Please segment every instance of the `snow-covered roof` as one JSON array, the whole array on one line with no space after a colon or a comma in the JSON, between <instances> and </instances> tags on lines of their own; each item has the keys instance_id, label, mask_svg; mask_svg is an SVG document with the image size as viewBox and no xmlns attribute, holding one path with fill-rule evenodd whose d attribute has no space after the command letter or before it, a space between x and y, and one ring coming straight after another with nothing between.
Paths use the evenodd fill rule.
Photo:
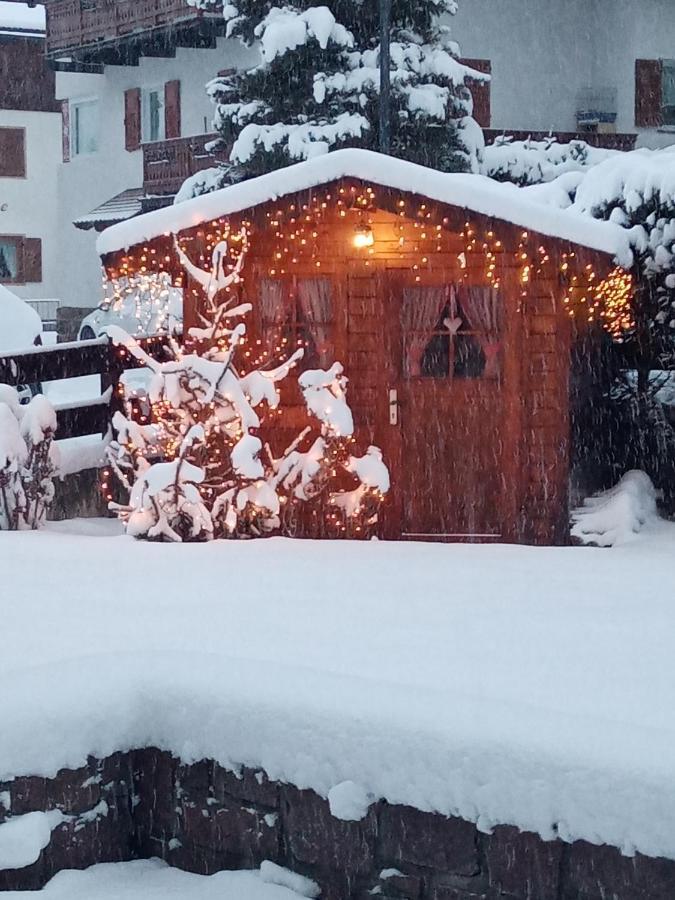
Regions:
<instances>
[{"instance_id":1,"label":"snow-covered roof","mask_svg":"<svg viewBox=\"0 0 675 900\"><path fill-rule=\"evenodd\" d=\"M75 226L83 230L90 229L103 224L111 225L138 215L141 211L144 192L142 188L133 188L124 191L116 195L86 214L77 218L72 222Z\"/></svg>"},{"instance_id":2,"label":"snow-covered roof","mask_svg":"<svg viewBox=\"0 0 675 900\"><path fill-rule=\"evenodd\" d=\"M39 314L23 300L0 284L0 353L23 350L33 346L36 338L42 333L42 323Z\"/></svg>"},{"instance_id":3,"label":"snow-covered roof","mask_svg":"<svg viewBox=\"0 0 675 900\"><path fill-rule=\"evenodd\" d=\"M121 250L168 233L176 233L219 217L236 213L281 197L347 177L355 178L374 184L416 194L502 220L539 233L568 241L612 255L623 267L632 265L633 256L625 230L614 224L587 219L564 210L547 207L530 199L515 186L494 181L484 176L468 174L446 174L409 162L362 149L345 149L332 152L184 202L165 209L153 211L107 229L99 237L97 248L101 255Z\"/></svg>"},{"instance_id":4,"label":"snow-covered roof","mask_svg":"<svg viewBox=\"0 0 675 900\"><path fill-rule=\"evenodd\" d=\"M0 34L14 34L43 36L46 29L45 7L41 5L31 7L26 3L13 2L13 0L0 0Z\"/></svg>"}]
</instances>

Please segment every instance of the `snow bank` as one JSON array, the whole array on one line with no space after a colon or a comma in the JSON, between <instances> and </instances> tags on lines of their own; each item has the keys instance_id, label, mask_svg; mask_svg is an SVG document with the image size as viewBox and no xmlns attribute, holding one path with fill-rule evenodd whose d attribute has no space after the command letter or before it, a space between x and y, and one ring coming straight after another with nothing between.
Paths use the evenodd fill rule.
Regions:
<instances>
[{"instance_id":1,"label":"snow bank","mask_svg":"<svg viewBox=\"0 0 675 900\"><path fill-rule=\"evenodd\" d=\"M36 311L0 283L0 353L8 354L15 351L20 351L34 346L36 338L42 333L42 323L40 317Z\"/></svg>"},{"instance_id":2,"label":"snow bank","mask_svg":"<svg viewBox=\"0 0 675 900\"><path fill-rule=\"evenodd\" d=\"M63 814L56 809L49 812L34 812L12 818L0 825L0 870L24 868L35 863L38 859L42 850L49 844L52 830L60 824L64 818Z\"/></svg>"},{"instance_id":3,"label":"snow bank","mask_svg":"<svg viewBox=\"0 0 675 900\"><path fill-rule=\"evenodd\" d=\"M230 215L260 204L345 177L359 178L374 184L416 193L429 198L491 216L543 234L571 241L610 254L623 266L631 266L633 258L626 232L614 224L568 214L564 211L538 203L512 185L502 184L484 176L465 174L446 174L409 162L362 149L343 149L322 155L271 173L125 221L105 230L98 239L97 248L101 255L122 250L167 233L176 233L221 216Z\"/></svg>"},{"instance_id":4,"label":"snow bank","mask_svg":"<svg viewBox=\"0 0 675 900\"><path fill-rule=\"evenodd\" d=\"M306 877L295 873L270 861L265 860L260 867L260 875L261 879L264 883L276 885L290 889L300 896L308 898L319 898L321 891L319 887L314 881Z\"/></svg>"},{"instance_id":5,"label":"snow bank","mask_svg":"<svg viewBox=\"0 0 675 900\"><path fill-rule=\"evenodd\" d=\"M246 871L220 872L210 876L200 876L169 867L158 859L100 864L83 871L61 871L40 891L50 900L255 900L296 900L300 897L315 897L319 894L303 894L287 887L265 882L260 873ZM27 892L5 892L6 900L25 900Z\"/></svg>"},{"instance_id":6,"label":"snow bank","mask_svg":"<svg viewBox=\"0 0 675 900\"><path fill-rule=\"evenodd\" d=\"M565 840L582 839L675 859L675 723L671 708L675 689L675 525L658 521L647 536L610 550L271 539L176 546L135 541L119 534L117 521L81 519L27 534L0 533L2 611L0 780L20 774L54 775L62 766L83 766L89 753L104 757L117 750L156 745L191 762L208 756L235 771L242 764L265 769L270 777L328 795L349 780L375 797L477 822L485 830L500 822Z\"/></svg>"},{"instance_id":7,"label":"snow bank","mask_svg":"<svg viewBox=\"0 0 675 900\"><path fill-rule=\"evenodd\" d=\"M656 504L656 491L652 482L647 474L638 470L633 470L626 473L615 487L586 499L583 506L572 513L573 526L571 531L572 535L586 544L593 544L604 547L617 545L631 539L642 530L645 525L652 523L658 518Z\"/></svg>"}]
</instances>

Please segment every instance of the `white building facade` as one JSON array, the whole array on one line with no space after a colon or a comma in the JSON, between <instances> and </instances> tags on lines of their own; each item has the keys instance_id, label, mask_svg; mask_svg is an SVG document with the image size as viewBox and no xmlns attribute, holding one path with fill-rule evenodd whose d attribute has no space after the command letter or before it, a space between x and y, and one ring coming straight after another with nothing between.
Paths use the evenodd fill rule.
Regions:
<instances>
[{"instance_id":1,"label":"white building facade","mask_svg":"<svg viewBox=\"0 0 675 900\"><path fill-rule=\"evenodd\" d=\"M44 61L44 11L0 2L0 282L18 296L32 300L54 299L59 296L59 248L57 239L61 221L59 213L57 184L61 158L62 127L61 116L54 98L54 80Z\"/></svg>"},{"instance_id":2,"label":"white building facade","mask_svg":"<svg viewBox=\"0 0 675 900\"><path fill-rule=\"evenodd\" d=\"M189 160L208 161L202 147L211 131L212 108L204 86L221 71L255 64L257 53L221 36L191 47L155 28L159 42L148 41L126 56L114 48L128 46L136 34L91 44L84 62L58 58L52 46L64 0L46 0L50 26L46 48L56 68L56 93L63 113L24 113L30 177L21 181L0 177L0 232L43 236L42 283L16 285L22 296L58 296L65 305L93 308L100 300L101 274L95 249L96 229L172 199ZM675 0L460 0L459 13L448 22L465 58L479 61L493 73L488 97L481 97L482 124L498 131L578 133L584 129L610 137L612 132L636 136L637 146L657 147L675 143ZM136 0L139 20L157 0ZM181 17L185 0L170 0ZM127 7L133 0L121 0L110 8ZM0 110L7 123L14 113Z\"/></svg>"}]
</instances>

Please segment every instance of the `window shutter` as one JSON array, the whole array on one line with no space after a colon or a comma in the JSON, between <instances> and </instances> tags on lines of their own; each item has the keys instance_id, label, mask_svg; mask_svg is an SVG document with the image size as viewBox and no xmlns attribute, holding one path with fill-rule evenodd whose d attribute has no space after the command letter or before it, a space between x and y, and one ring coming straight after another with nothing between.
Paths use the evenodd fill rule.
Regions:
<instances>
[{"instance_id":1,"label":"window shutter","mask_svg":"<svg viewBox=\"0 0 675 900\"><path fill-rule=\"evenodd\" d=\"M135 88L125 91L124 95L125 109L125 147L127 151L134 151L140 148L141 140L141 92L139 88Z\"/></svg>"},{"instance_id":2,"label":"window shutter","mask_svg":"<svg viewBox=\"0 0 675 900\"><path fill-rule=\"evenodd\" d=\"M467 86L470 90L472 95L474 110L473 117L482 128L489 128L491 123L491 81L485 82L468 79ZM484 59L461 59L462 63L478 71L491 74L491 61Z\"/></svg>"},{"instance_id":3,"label":"window shutter","mask_svg":"<svg viewBox=\"0 0 675 900\"><path fill-rule=\"evenodd\" d=\"M165 135L167 139L178 138L181 134L181 117L180 94L180 81L176 80L165 83Z\"/></svg>"},{"instance_id":4,"label":"window shutter","mask_svg":"<svg viewBox=\"0 0 675 900\"><path fill-rule=\"evenodd\" d=\"M0 127L0 177L25 178L26 173L25 129L21 128L7 127Z\"/></svg>"},{"instance_id":5,"label":"window shutter","mask_svg":"<svg viewBox=\"0 0 675 900\"><path fill-rule=\"evenodd\" d=\"M21 253L21 281L27 283L37 283L42 281L42 243L40 238L24 238L22 242Z\"/></svg>"},{"instance_id":6,"label":"window shutter","mask_svg":"<svg viewBox=\"0 0 675 900\"><path fill-rule=\"evenodd\" d=\"M662 123L662 64L660 60L637 59L635 65L635 126L640 127L659 127Z\"/></svg>"},{"instance_id":7,"label":"window shutter","mask_svg":"<svg viewBox=\"0 0 675 900\"><path fill-rule=\"evenodd\" d=\"M64 162L70 162L70 105L68 100L63 100L61 103L62 127L62 157Z\"/></svg>"}]
</instances>

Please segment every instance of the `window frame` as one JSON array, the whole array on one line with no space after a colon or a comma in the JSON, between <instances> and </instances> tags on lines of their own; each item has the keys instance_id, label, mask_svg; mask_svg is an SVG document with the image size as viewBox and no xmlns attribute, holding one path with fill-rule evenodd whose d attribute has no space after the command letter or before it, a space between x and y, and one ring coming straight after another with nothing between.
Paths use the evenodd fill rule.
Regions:
<instances>
[{"instance_id":1,"label":"window frame","mask_svg":"<svg viewBox=\"0 0 675 900\"><path fill-rule=\"evenodd\" d=\"M0 284L5 285L20 285L25 284L22 260L22 254L23 236L15 234L0 234L0 245L9 245L14 247L14 251L16 263L16 276L13 278L3 278L0 274Z\"/></svg>"},{"instance_id":2,"label":"window frame","mask_svg":"<svg viewBox=\"0 0 675 900\"><path fill-rule=\"evenodd\" d=\"M298 289L298 282L308 280L323 279L329 283L333 304L332 309L333 317L331 321L323 324L328 326L333 357L337 357L338 335L338 316L336 306L336 281L325 273L311 274L285 273L273 275L263 273L258 280L258 289L262 290L264 281L282 282L292 294L291 314L278 324L265 319L262 309L262 304L258 304L260 312L258 326L262 346L268 345L268 335L276 330L280 332L285 340L278 351L280 359L276 360L273 352L268 352L267 362L273 361L277 362L299 349L304 349L302 368L310 368L323 367L319 350L315 345L315 340L301 307Z\"/></svg>"},{"instance_id":3,"label":"window frame","mask_svg":"<svg viewBox=\"0 0 675 900\"><path fill-rule=\"evenodd\" d=\"M675 128L675 58L661 60L661 115L662 127L669 131ZM666 81L667 77L672 78L673 84L673 92L672 103L666 104Z\"/></svg>"},{"instance_id":4,"label":"window frame","mask_svg":"<svg viewBox=\"0 0 675 900\"><path fill-rule=\"evenodd\" d=\"M166 140L166 85L153 85L151 86L141 87L140 120L140 135L142 144L151 143L158 143ZM151 120L150 97L155 94L159 97L158 120L158 136L153 138L150 132Z\"/></svg>"},{"instance_id":5,"label":"window frame","mask_svg":"<svg viewBox=\"0 0 675 900\"><path fill-rule=\"evenodd\" d=\"M5 131L9 131L16 132L21 134L22 166L22 174L4 174L0 170L0 178L14 179L19 180L26 180L28 176L27 155L27 129L22 126L1 125L0 132Z\"/></svg>"},{"instance_id":6,"label":"window frame","mask_svg":"<svg viewBox=\"0 0 675 900\"><path fill-rule=\"evenodd\" d=\"M70 99L69 104L70 153L71 160L80 157L90 157L95 155L99 152L100 146L100 99L96 96L89 96ZM94 107L96 112L95 129L95 146L93 150L78 150L79 139L78 128L78 110L85 106Z\"/></svg>"}]
</instances>

